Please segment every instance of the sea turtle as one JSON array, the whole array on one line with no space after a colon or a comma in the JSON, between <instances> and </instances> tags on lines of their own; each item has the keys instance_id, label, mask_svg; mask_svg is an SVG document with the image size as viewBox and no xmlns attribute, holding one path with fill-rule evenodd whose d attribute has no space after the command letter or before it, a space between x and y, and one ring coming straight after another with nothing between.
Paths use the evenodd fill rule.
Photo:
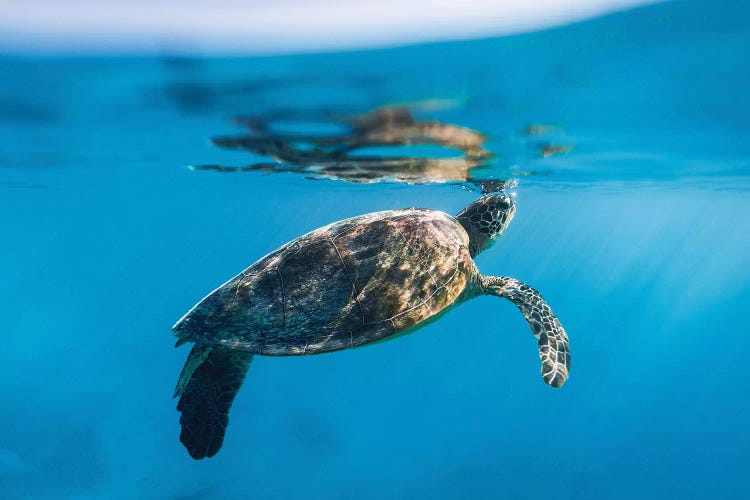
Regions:
<instances>
[{"instance_id":1,"label":"sea turtle","mask_svg":"<svg viewBox=\"0 0 750 500\"><path fill-rule=\"evenodd\" d=\"M561 387L568 377L570 362L568 338L560 322L537 291L511 277L481 276L472 258L491 245L504 230L516 212L514 204L508 195L496 194L480 198L454 217L440 211L416 208L376 212L339 221L310 232L273 251L206 296L173 325L178 347L186 342L195 342L180 376L175 392L182 429L180 439L194 459L214 456L222 446L230 408L255 354L275 356L317 354L365 345L418 329L463 301L486 293L508 299L521 310L538 341L544 381L553 387Z\"/></svg>"}]
</instances>

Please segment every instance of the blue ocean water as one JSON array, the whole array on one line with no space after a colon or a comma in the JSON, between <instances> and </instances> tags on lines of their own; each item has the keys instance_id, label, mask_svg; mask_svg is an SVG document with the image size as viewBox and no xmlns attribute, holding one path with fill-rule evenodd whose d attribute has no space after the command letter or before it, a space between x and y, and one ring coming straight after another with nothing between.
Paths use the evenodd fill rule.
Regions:
<instances>
[{"instance_id":1,"label":"blue ocean water","mask_svg":"<svg viewBox=\"0 0 750 500\"><path fill-rule=\"evenodd\" d=\"M747 495L744 476L750 463L750 393L746 386L750 297L750 57L750 4L742 0L668 2L548 31L501 38L361 52L258 58L155 57L151 58L7 57L0 58L0 300L3 322L0 356L0 495L4 498L447 498L741 498ZM174 349L170 326L203 295L278 245L331 221L376 210L420 206L456 213L480 195L473 187L459 183L412 185L397 183L358 184L291 173L215 172L187 168L199 164L245 165L264 158L213 146L210 137L237 132L231 116L285 109L368 109L386 103L425 101L445 104L421 111L421 116L480 129L497 157L485 175L515 179L516 218L497 244L476 259L483 274L515 276L541 290L570 334L573 363L570 380L562 389L552 390L541 381L535 342L513 304L487 296L470 301L414 335L366 348L310 357L256 358L232 410L225 447L211 460L193 461L179 442L179 419L171 394L189 349ZM570 146L570 151L544 158L539 152L543 144ZM552 133L537 137L523 133L531 124L551 125Z\"/></svg>"}]
</instances>

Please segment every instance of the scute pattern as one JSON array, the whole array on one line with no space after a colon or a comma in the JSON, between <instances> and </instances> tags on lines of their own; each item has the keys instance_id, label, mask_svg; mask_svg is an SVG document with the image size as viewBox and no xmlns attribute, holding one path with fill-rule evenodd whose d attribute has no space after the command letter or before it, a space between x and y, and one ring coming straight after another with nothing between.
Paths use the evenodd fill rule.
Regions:
<instances>
[{"instance_id":1,"label":"scute pattern","mask_svg":"<svg viewBox=\"0 0 750 500\"><path fill-rule=\"evenodd\" d=\"M478 274L468 250L468 235L455 219L441 212L419 209L407 209L369 214L330 225L307 234L263 258L207 296L174 326L176 334L185 340L215 343L249 352L271 355L313 354L366 344L410 328L454 304Z\"/></svg>"},{"instance_id":2,"label":"scute pattern","mask_svg":"<svg viewBox=\"0 0 750 500\"><path fill-rule=\"evenodd\" d=\"M568 378L571 360L569 349L569 342L567 334L548 304L537 290L513 278L488 276L483 278L483 287L488 293L508 299L515 304L524 316L538 341L540 358L542 363L541 372L543 378L551 387L560 388Z\"/></svg>"},{"instance_id":3,"label":"scute pattern","mask_svg":"<svg viewBox=\"0 0 750 500\"><path fill-rule=\"evenodd\" d=\"M513 214L513 204L510 198L506 195L494 195L485 197L474 203L469 206L456 216L459 221L463 220L469 222L481 233L489 239L494 239L503 231Z\"/></svg>"}]
</instances>

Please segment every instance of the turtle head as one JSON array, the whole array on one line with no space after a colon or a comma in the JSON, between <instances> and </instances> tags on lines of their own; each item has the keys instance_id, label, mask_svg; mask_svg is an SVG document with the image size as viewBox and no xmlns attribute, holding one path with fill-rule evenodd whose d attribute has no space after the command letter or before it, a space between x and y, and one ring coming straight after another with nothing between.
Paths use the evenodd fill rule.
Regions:
<instances>
[{"instance_id":1,"label":"turtle head","mask_svg":"<svg viewBox=\"0 0 750 500\"><path fill-rule=\"evenodd\" d=\"M455 217L469 234L469 249L472 257L492 245L499 235L503 233L515 214L515 205L510 197L504 194L497 194L483 197L468 206Z\"/></svg>"}]
</instances>

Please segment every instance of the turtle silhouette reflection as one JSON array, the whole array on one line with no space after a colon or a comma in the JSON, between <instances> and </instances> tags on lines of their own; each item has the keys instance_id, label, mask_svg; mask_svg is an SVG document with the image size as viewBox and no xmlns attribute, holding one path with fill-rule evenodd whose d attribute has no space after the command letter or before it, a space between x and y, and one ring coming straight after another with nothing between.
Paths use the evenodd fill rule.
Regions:
<instances>
[{"instance_id":1,"label":"turtle silhouette reflection","mask_svg":"<svg viewBox=\"0 0 750 500\"><path fill-rule=\"evenodd\" d=\"M494 155L484 147L487 137L476 130L453 124L430 120L416 120L409 106L384 106L362 114L347 116L338 116L323 112L280 112L267 115L243 116L235 118L235 122L247 129L248 134L214 137L213 141L218 147L242 150L269 157L274 161L256 163L245 166L200 165L191 168L224 172L250 171L303 173L316 178L331 178L360 183L367 183L387 180L410 183L482 181L474 176L472 171L488 166ZM455 149L460 152L460 156L444 157L418 156L396 156L361 154L363 148L421 145ZM329 134L285 133L276 131L274 125L280 121L297 119L336 123L347 129L345 133Z\"/></svg>"}]
</instances>

